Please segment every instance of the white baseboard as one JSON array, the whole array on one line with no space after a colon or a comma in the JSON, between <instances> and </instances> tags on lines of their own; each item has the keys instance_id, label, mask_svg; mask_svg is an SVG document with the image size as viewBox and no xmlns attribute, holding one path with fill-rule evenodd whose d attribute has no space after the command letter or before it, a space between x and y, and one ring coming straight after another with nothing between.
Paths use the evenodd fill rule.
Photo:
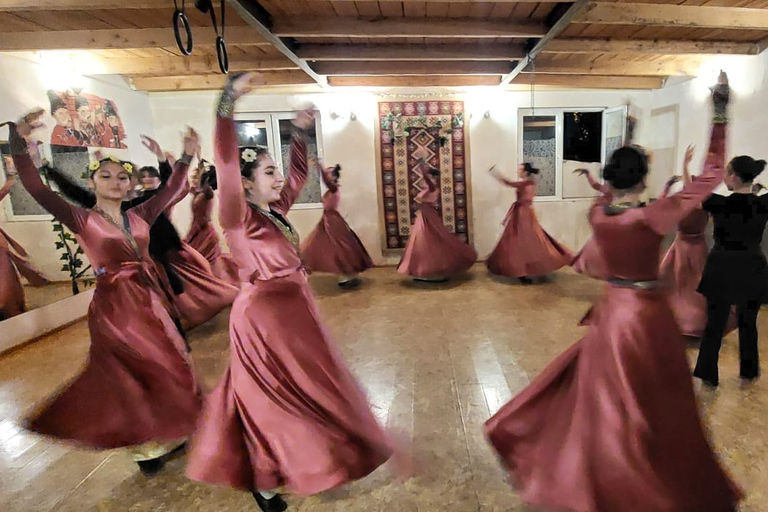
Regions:
<instances>
[{"instance_id":1,"label":"white baseboard","mask_svg":"<svg viewBox=\"0 0 768 512\"><path fill-rule=\"evenodd\" d=\"M77 295L65 298L51 304L34 309L0 322L0 354L41 337L76 321L86 316L88 308L93 296L94 289L90 289Z\"/></svg>"}]
</instances>

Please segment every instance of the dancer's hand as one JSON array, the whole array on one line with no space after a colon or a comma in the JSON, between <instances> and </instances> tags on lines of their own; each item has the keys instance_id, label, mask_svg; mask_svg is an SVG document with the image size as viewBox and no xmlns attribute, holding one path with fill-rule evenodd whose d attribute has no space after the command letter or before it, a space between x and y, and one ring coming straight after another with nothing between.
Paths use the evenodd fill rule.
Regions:
<instances>
[{"instance_id":1,"label":"dancer's hand","mask_svg":"<svg viewBox=\"0 0 768 512\"><path fill-rule=\"evenodd\" d=\"M176 157L170 152L165 152L164 155L166 161L172 166L174 166L176 162Z\"/></svg>"},{"instance_id":2,"label":"dancer's hand","mask_svg":"<svg viewBox=\"0 0 768 512\"><path fill-rule=\"evenodd\" d=\"M766 189L766 187L760 183L754 182L752 188L752 193L757 195L758 194L762 191Z\"/></svg>"},{"instance_id":3,"label":"dancer's hand","mask_svg":"<svg viewBox=\"0 0 768 512\"><path fill-rule=\"evenodd\" d=\"M294 125L301 130L306 131L313 125L314 121L314 107L310 107L308 108L297 112L297 116L295 120L292 121Z\"/></svg>"},{"instance_id":4,"label":"dancer's hand","mask_svg":"<svg viewBox=\"0 0 768 512\"><path fill-rule=\"evenodd\" d=\"M199 150L200 146L199 134L191 127L187 127L187 131L184 135L183 140L183 155L191 160L192 156L196 154Z\"/></svg>"},{"instance_id":5,"label":"dancer's hand","mask_svg":"<svg viewBox=\"0 0 768 512\"><path fill-rule=\"evenodd\" d=\"M166 161L166 156L158 142L146 135L140 135L141 140L143 145L155 155L159 163Z\"/></svg>"},{"instance_id":6,"label":"dancer's hand","mask_svg":"<svg viewBox=\"0 0 768 512\"><path fill-rule=\"evenodd\" d=\"M22 137L26 139L37 129L44 127L44 123L41 120L45 113L45 111L41 108L37 108L21 118L16 124L16 132Z\"/></svg>"},{"instance_id":7,"label":"dancer's hand","mask_svg":"<svg viewBox=\"0 0 768 512\"><path fill-rule=\"evenodd\" d=\"M588 174L589 172L587 169L583 168L578 168L573 171L573 174L578 174L576 175L582 176Z\"/></svg>"},{"instance_id":8,"label":"dancer's hand","mask_svg":"<svg viewBox=\"0 0 768 512\"><path fill-rule=\"evenodd\" d=\"M684 163L686 166L690 164L693 158L695 151L695 146L693 145L688 145L685 152Z\"/></svg>"},{"instance_id":9,"label":"dancer's hand","mask_svg":"<svg viewBox=\"0 0 768 512\"><path fill-rule=\"evenodd\" d=\"M233 100L237 100L249 93L257 86L265 83L263 76L261 74L254 72L249 72L238 75L234 75L230 80L228 87L231 87L233 96Z\"/></svg>"},{"instance_id":10,"label":"dancer's hand","mask_svg":"<svg viewBox=\"0 0 768 512\"><path fill-rule=\"evenodd\" d=\"M678 182L682 179L680 175L675 175L670 178L666 181L665 187L668 188Z\"/></svg>"}]
</instances>

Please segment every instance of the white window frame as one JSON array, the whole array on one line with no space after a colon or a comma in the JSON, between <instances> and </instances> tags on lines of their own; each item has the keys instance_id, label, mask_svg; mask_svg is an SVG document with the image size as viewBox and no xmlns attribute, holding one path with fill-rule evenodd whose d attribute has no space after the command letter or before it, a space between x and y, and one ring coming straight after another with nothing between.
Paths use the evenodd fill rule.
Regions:
<instances>
[{"instance_id":1,"label":"white window frame","mask_svg":"<svg viewBox=\"0 0 768 512\"><path fill-rule=\"evenodd\" d=\"M544 108L518 108L518 145L517 156L518 164L524 163L523 150L524 138L524 117L531 116L552 116L556 117L555 126L556 150L555 173L555 194L547 196L536 196L534 201L539 202L574 201L593 201L594 197L585 197L563 198L563 160L562 156L564 140L564 114L575 112L587 113L592 112L602 112L604 119L606 113L625 107L626 106L613 108L599 107L566 107ZM601 166L605 164L606 157L605 153L606 147L606 123L603 121L601 137Z\"/></svg>"},{"instance_id":2,"label":"white window frame","mask_svg":"<svg viewBox=\"0 0 768 512\"><path fill-rule=\"evenodd\" d=\"M296 119L296 112L284 111L277 111L273 112L242 112L234 114L234 120L240 122L264 122L267 128L267 141L269 153L272 156L281 172L285 175L285 165L288 162L283 162L282 153L279 140L280 126L279 124L281 120L292 119ZM322 128L320 114L315 113L317 152L318 160L323 161L324 155L322 137ZM294 204L291 210L300 210L323 209L322 201L317 203L310 203ZM325 184L320 179L320 187L321 197L326 190ZM309 173L317 171L314 169L309 169Z\"/></svg>"}]
</instances>

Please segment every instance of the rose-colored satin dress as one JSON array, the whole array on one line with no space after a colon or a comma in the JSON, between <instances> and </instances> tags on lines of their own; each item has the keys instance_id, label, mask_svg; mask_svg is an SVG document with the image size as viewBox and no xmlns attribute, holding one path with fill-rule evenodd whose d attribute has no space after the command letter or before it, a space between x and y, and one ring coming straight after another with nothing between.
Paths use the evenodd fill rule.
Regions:
<instances>
[{"instance_id":1,"label":"rose-colored satin dress","mask_svg":"<svg viewBox=\"0 0 768 512\"><path fill-rule=\"evenodd\" d=\"M328 189L323 196L323 205L324 209L322 219L313 231L307 237L302 245L301 254L306 266L310 270L335 274L350 275L356 274L373 267L373 263L363 244L338 211L340 200L340 190L336 183L327 176L325 172L321 170L321 175Z\"/></svg>"},{"instance_id":2,"label":"rose-colored satin dress","mask_svg":"<svg viewBox=\"0 0 768 512\"><path fill-rule=\"evenodd\" d=\"M571 252L550 236L540 225L532 205L536 190L536 182L531 179L515 181L502 180L504 184L516 188L517 198L509 210L504 221L505 228L499 241L485 263L492 274L510 277L522 277L546 275L568 264L573 258Z\"/></svg>"},{"instance_id":3,"label":"rose-colored satin dress","mask_svg":"<svg viewBox=\"0 0 768 512\"><path fill-rule=\"evenodd\" d=\"M231 118L218 117L215 138L216 164L220 198L220 220L229 247L238 265L243 282L230 316L230 364L219 384L208 399L199 431L193 442L187 473L191 479L230 487L246 489L270 489L283 485L297 494L306 495L317 493L363 477L385 462L392 455L389 441L373 416L364 392L346 366L322 325L298 251L298 235L274 214L284 216L296 199L307 177L306 142L295 136L291 144L290 171L280 200L270 205L272 212L266 212L246 203L241 180L235 124Z\"/></svg>"},{"instance_id":4,"label":"rose-colored satin dress","mask_svg":"<svg viewBox=\"0 0 768 512\"><path fill-rule=\"evenodd\" d=\"M470 246L462 241L444 225L440 216L435 208L441 192L430 175L424 171L422 175L427 188L419 192L416 199L420 206L410 232L409 238L398 266L397 272L419 278L445 277L462 273L470 269L477 259L477 252Z\"/></svg>"},{"instance_id":5,"label":"rose-colored satin dress","mask_svg":"<svg viewBox=\"0 0 768 512\"><path fill-rule=\"evenodd\" d=\"M595 279L604 280L608 277L607 271L604 260L598 246L593 237L590 237L582 248L571 261L571 265L575 272ZM587 173L587 179L591 187L602 195L608 194L609 190L608 186L599 183L591 174Z\"/></svg>"},{"instance_id":6,"label":"rose-colored satin dress","mask_svg":"<svg viewBox=\"0 0 768 512\"><path fill-rule=\"evenodd\" d=\"M22 283L19 274L27 279L32 286L43 286L48 284L48 279L28 260L29 256L23 248L4 231L0 227L0 321L13 317L25 311L25 297ZM7 179L5 184L0 190L0 203L9 194L13 182Z\"/></svg>"},{"instance_id":7,"label":"rose-colored satin dress","mask_svg":"<svg viewBox=\"0 0 768 512\"><path fill-rule=\"evenodd\" d=\"M212 224L211 215L213 204L214 191L210 187L196 191L192 201L192 225L184 241L187 244L201 254L209 263L213 274L220 279L239 288L240 284L237 267L231 255L222 251L218 234Z\"/></svg>"},{"instance_id":8,"label":"rose-colored satin dress","mask_svg":"<svg viewBox=\"0 0 768 512\"><path fill-rule=\"evenodd\" d=\"M709 252L706 240L705 232L709 217L708 213L699 207L679 222L675 239L663 259L660 267L659 278L670 286L670 304L676 317L682 334L686 336L700 338L703 334L708 317L706 298L697 291ZM733 311L726 328L726 333L737 329L737 318ZM693 176L694 181L698 178Z\"/></svg>"},{"instance_id":9,"label":"rose-colored satin dress","mask_svg":"<svg viewBox=\"0 0 768 512\"><path fill-rule=\"evenodd\" d=\"M635 288L613 282L613 278L636 282L657 280L661 238L700 204L723 179L725 125L717 124L713 129L706 169L699 180L686 186L680 194L657 201L644 208L633 208L611 216L605 208L608 198L599 198L589 214L596 242L602 249L611 276L587 335L553 361L532 383L485 424L487 437L508 470L523 499L529 504L549 509L582 512L734 512L741 492L725 473L709 445L700 419L682 338L664 290Z\"/></svg>"},{"instance_id":10,"label":"rose-colored satin dress","mask_svg":"<svg viewBox=\"0 0 768 512\"><path fill-rule=\"evenodd\" d=\"M162 288L148 251L150 225L170 202L185 180L187 165L179 161L166 188L144 203L125 212L131 233L96 211L73 206L45 186L29 156L25 154L12 157L23 184L32 196L47 210L75 234L96 273L96 288L88 313L88 323L91 339L89 354L83 372L32 415L27 426L31 430L93 448L108 449L142 444L150 441L169 442L189 436L194 430L202 402L184 340L169 314L170 303Z\"/></svg>"}]
</instances>

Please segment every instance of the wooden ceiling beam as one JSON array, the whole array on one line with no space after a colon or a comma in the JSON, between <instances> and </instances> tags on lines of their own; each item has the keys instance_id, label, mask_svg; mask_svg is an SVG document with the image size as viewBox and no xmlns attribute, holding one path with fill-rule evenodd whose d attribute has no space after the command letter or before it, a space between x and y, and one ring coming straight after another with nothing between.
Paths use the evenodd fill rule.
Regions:
<instances>
[{"instance_id":1,"label":"wooden ceiling beam","mask_svg":"<svg viewBox=\"0 0 768 512\"><path fill-rule=\"evenodd\" d=\"M391 38L414 37L437 38L496 38L500 37L519 38L541 37L548 32L544 23L526 20L505 20L466 18L383 18L369 19L346 17L295 16L290 18L275 18L272 29L275 34L282 37L371 38Z\"/></svg>"},{"instance_id":2,"label":"wooden ceiling beam","mask_svg":"<svg viewBox=\"0 0 768 512\"><path fill-rule=\"evenodd\" d=\"M17 51L62 50L138 49L147 48L176 47L172 29L167 28L81 30L30 32L0 32L0 52ZM248 45L271 46L258 33L248 26L231 26L226 29L226 40L228 45L250 46ZM215 44L215 34L213 28L203 27L194 27L195 45L211 46Z\"/></svg>"},{"instance_id":3,"label":"wooden ceiling beam","mask_svg":"<svg viewBox=\"0 0 768 512\"><path fill-rule=\"evenodd\" d=\"M206 90L219 90L223 88L228 76L219 74L217 75L185 76L169 77L130 77L129 80L133 88L140 91L153 92L195 91ZM305 73L298 71L279 71L259 73L264 81L263 86L297 85L316 84L314 80Z\"/></svg>"},{"instance_id":4,"label":"wooden ceiling beam","mask_svg":"<svg viewBox=\"0 0 768 512\"><path fill-rule=\"evenodd\" d=\"M172 8L173 2L166 0L132 0L126 1L122 0L0 0L0 12L43 11L60 11L79 10L83 11L96 10L124 10ZM213 0L214 5L219 5L219 0Z\"/></svg>"},{"instance_id":5,"label":"wooden ceiling beam","mask_svg":"<svg viewBox=\"0 0 768 512\"><path fill-rule=\"evenodd\" d=\"M346 62L318 62L312 65L313 69L320 75L365 75L369 76L392 75L412 75L416 76L437 75L501 75L509 72L513 66L507 62L476 62L466 61L448 62L442 61L431 63L425 62L389 61L369 62L350 61Z\"/></svg>"},{"instance_id":6,"label":"wooden ceiling beam","mask_svg":"<svg viewBox=\"0 0 768 512\"><path fill-rule=\"evenodd\" d=\"M426 44L422 45L406 44L302 44L296 51L297 56L308 61L394 61L398 60L409 61L439 61L443 60L456 61L466 60L475 61L504 61L517 60L524 57L525 53L522 44L492 44Z\"/></svg>"},{"instance_id":7,"label":"wooden ceiling beam","mask_svg":"<svg viewBox=\"0 0 768 512\"><path fill-rule=\"evenodd\" d=\"M537 73L535 79L535 87L541 86L580 89L606 89L641 90L658 89L664 86L664 78L660 77L639 76L573 75L541 74ZM521 74L510 83L530 86L530 76Z\"/></svg>"},{"instance_id":8,"label":"wooden ceiling beam","mask_svg":"<svg viewBox=\"0 0 768 512\"><path fill-rule=\"evenodd\" d=\"M193 56L187 57L119 58L102 59L95 64L94 69L90 71L86 69L79 71L85 75L109 74L132 75L156 75L179 76L199 74L214 74L219 72L217 59L215 55L199 56ZM252 58L239 56L229 59L229 72L235 72L256 70L269 71L299 69L294 63L285 58Z\"/></svg>"},{"instance_id":9,"label":"wooden ceiling beam","mask_svg":"<svg viewBox=\"0 0 768 512\"><path fill-rule=\"evenodd\" d=\"M664 40L633 40L568 38L553 40L543 49L541 53L564 53L568 54L581 53L631 53L669 55L716 55L721 54L744 55L754 55L759 53L757 44L748 42Z\"/></svg>"},{"instance_id":10,"label":"wooden ceiling beam","mask_svg":"<svg viewBox=\"0 0 768 512\"><path fill-rule=\"evenodd\" d=\"M620 3L590 2L580 14L574 18L573 23L604 24L634 25L723 29L743 29L768 30L768 10L762 9L662 4Z\"/></svg>"},{"instance_id":11,"label":"wooden ceiling beam","mask_svg":"<svg viewBox=\"0 0 768 512\"><path fill-rule=\"evenodd\" d=\"M500 81L500 76L484 76L480 75L468 76L448 76L431 75L427 76L365 76L329 76L329 85L336 87L452 87L475 86L497 86Z\"/></svg>"},{"instance_id":12,"label":"wooden ceiling beam","mask_svg":"<svg viewBox=\"0 0 768 512\"><path fill-rule=\"evenodd\" d=\"M645 62L621 60L598 62L581 59L555 60L539 57L534 64L535 73L571 75L605 75L656 76L696 76L700 67L700 62L695 61L679 62ZM528 67L523 72L530 73L532 68Z\"/></svg>"}]
</instances>

